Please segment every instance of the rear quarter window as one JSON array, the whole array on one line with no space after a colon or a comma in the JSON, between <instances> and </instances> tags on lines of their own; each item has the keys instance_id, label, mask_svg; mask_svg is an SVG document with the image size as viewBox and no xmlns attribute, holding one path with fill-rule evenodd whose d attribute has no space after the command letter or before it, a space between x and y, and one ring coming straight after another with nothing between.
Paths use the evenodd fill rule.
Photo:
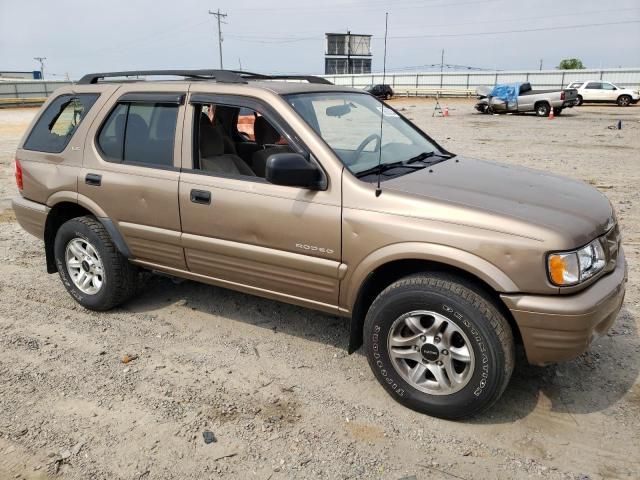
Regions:
<instances>
[{"instance_id":1,"label":"rear quarter window","mask_svg":"<svg viewBox=\"0 0 640 480\"><path fill-rule=\"evenodd\" d=\"M53 100L37 121L24 144L23 149L52 153L59 153L64 150L83 119L98 98L100 94L63 94Z\"/></svg>"}]
</instances>

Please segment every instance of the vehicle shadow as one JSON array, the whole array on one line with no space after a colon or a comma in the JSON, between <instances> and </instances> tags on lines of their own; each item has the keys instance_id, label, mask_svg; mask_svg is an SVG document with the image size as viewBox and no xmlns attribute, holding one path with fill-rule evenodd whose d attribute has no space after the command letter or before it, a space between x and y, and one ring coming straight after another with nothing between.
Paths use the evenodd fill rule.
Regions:
<instances>
[{"instance_id":1,"label":"vehicle shadow","mask_svg":"<svg viewBox=\"0 0 640 480\"><path fill-rule=\"evenodd\" d=\"M151 274L146 280L141 292L133 299L120 308L137 313L161 312L163 308L179 305L186 307L190 311L221 317L236 322L240 322L269 330L273 332L294 336L342 349L347 349L349 334L349 319L240 292L201 283L184 280L177 281L167 277Z\"/></svg>"},{"instance_id":2,"label":"vehicle shadow","mask_svg":"<svg viewBox=\"0 0 640 480\"><path fill-rule=\"evenodd\" d=\"M624 307L608 335L596 340L589 351L572 361L546 367L527 365L522 348L518 349L516 367L509 385L502 397L492 409L481 416L466 420L466 422L480 424L495 424L508 423L528 417L536 408L539 412L578 415L602 411L617 403L633 386L640 373L640 363L636 353L640 344L635 317ZM145 283L141 293L122 307L126 311L138 313L158 313L168 307L182 306L192 312L230 320L346 350L349 337L349 320L344 318L243 293L190 281L175 282L169 278L152 275ZM361 347L355 354L364 355Z\"/></svg>"},{"instance_id":3,"label":"vehicle shadow","mask_svg":"<svg viewBox=\"0 0 640 480\"><path fill-rule=\"evenodd\" d=\"M602 411L619 402L634 386L640 374L640 361L636 356L640 343L634 315L624 307L607 335L595 340L589 351L574 360L544 367L538 367L527 364L522 349L518 351L517 363L510 383L502 397L492 409L482 416L472 419L471 423L484 424L510 423L526 417L537 409L539 413L560 414L569 414L577 424L580 415Z\"/></svg>"}]
</instances>

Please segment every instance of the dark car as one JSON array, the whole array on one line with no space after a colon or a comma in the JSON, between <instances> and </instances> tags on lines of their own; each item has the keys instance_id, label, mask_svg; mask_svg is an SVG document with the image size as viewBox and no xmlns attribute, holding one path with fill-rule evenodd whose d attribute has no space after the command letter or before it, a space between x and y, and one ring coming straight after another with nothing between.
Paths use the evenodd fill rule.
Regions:
<instances>
[{"instance_id":1,"label":"dark car","mask_svg":"<svg viewBox=\"0 0 640 480\"><path fill-rule=\"evenodd\" d=\"M378 98L389 99L394 95L394 93L390 85L384 84L377 84L375 85L370 85L365 88L365 90L374 96Z\"/></svg>"}]
</instances>

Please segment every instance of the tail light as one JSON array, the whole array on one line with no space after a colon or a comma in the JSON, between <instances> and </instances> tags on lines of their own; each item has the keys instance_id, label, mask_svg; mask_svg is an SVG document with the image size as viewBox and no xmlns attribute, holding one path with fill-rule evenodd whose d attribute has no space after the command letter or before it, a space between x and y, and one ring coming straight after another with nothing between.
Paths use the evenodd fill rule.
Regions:
<instances>
[{"instance_id":1,"label":"tail light","mask_svg":"<svg viewBox=\"0 0 640 480\"><path fill-rule=\"evenodd\" d=\"M565 99L565 91L562 91L560 97L560 99L564 101Z\"/></svg>"},{"instance_id":2,"label":"tail light","mask_svg":"<svg viewBox=\"0 0 640 480\"><path fill-rule=\"evenodd\" d=\"M17 187L19 191L22 191L24 187L23 182L23 173L21 165L19 160L16 157L15 162L15 176Z\"/></svg>"}]
</instances>

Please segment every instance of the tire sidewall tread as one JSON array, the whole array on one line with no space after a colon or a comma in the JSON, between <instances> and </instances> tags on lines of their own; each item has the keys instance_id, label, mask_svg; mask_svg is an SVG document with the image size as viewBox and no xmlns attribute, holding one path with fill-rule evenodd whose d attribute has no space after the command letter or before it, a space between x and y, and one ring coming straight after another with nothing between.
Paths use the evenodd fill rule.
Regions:
<instances>
[{"instance_id":1,"label":"tire sidewall tread","mask_svg":"<svg viewBox=\"0 0 640 480\"><path fill-rule=\"evenodd\" d=\"M366 316L364 330L365 349L369 363L376 377L392 397L404 405L414 410L442 418L455 419L474 415L491 407L504 392L513 370L515 358L513 335L507 321L494 305L475 288L461 279L443 274L425 274L406 277L393 283L378 296L371 306ZM450 395L429 395L412 388L396 371L387 352L388 332L396 318L405 313L417 309L432 310L451 318L466 334L473 346L475 358L475 368L469 383L461 390Z\"/></svg>"}]
</instances>

